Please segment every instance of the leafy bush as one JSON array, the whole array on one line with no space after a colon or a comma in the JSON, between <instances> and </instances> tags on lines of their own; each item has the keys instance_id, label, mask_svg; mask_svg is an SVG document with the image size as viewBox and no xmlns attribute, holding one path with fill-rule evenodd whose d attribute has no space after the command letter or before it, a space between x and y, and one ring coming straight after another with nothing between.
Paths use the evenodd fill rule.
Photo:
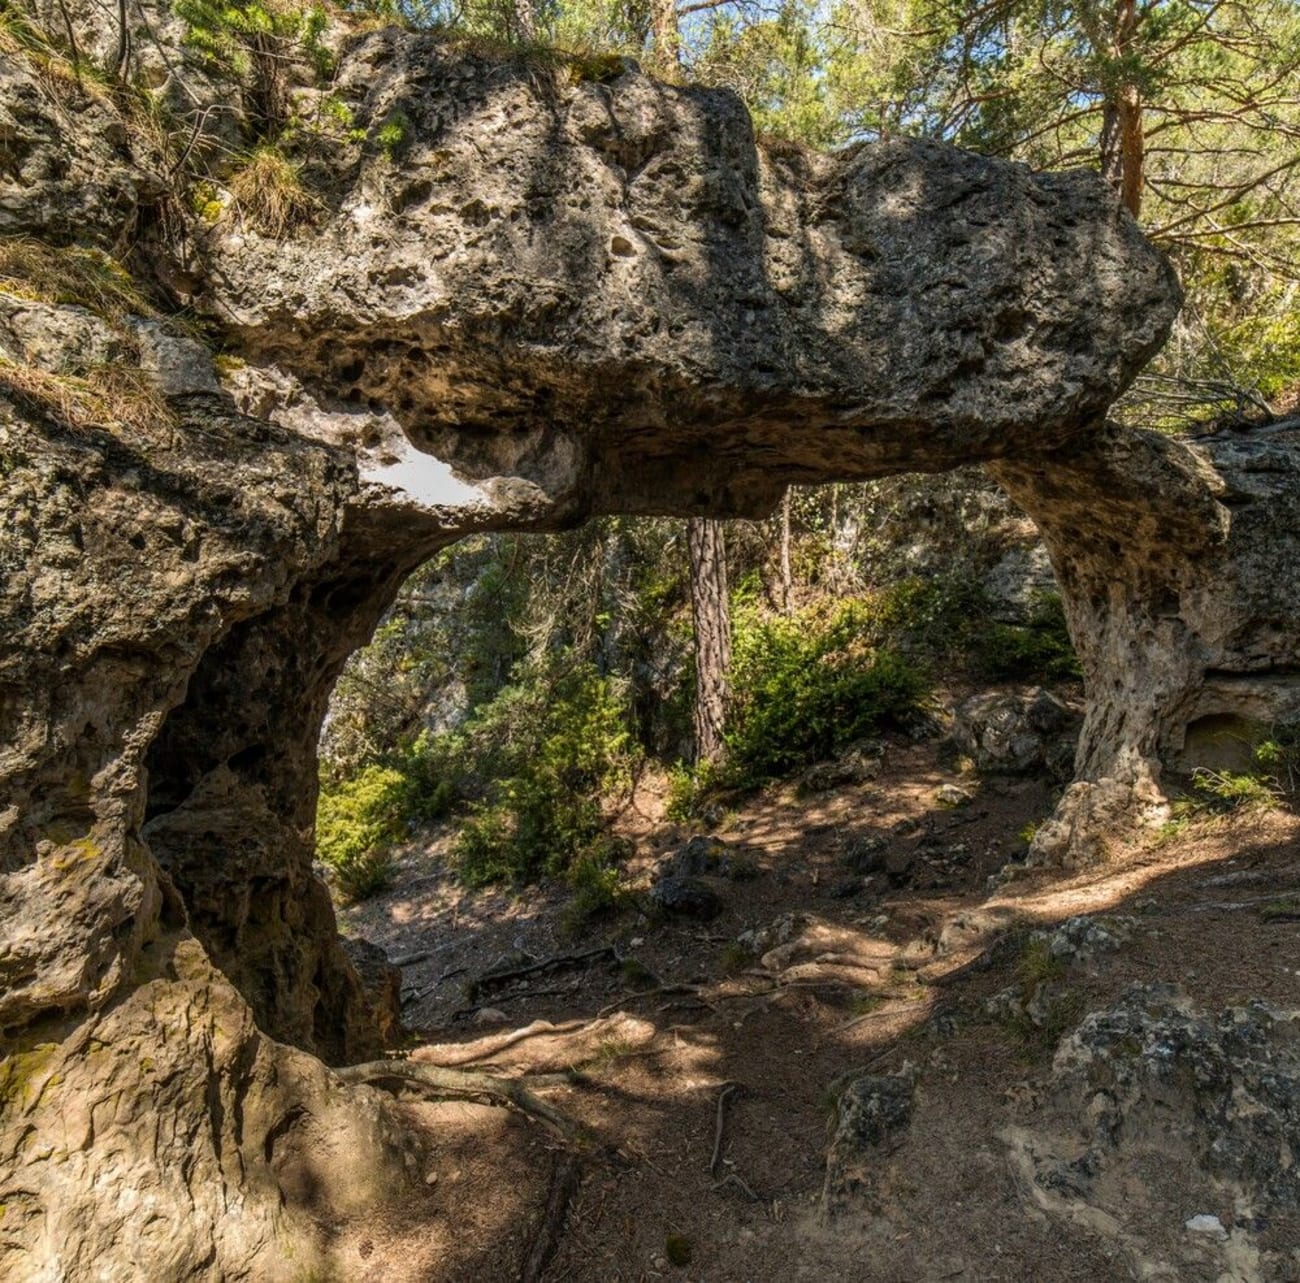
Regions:
<instances>
[{"instance_id":1,"label":"leafy bush","mask_svg":"<svg viewBox=\"0 0 1300 1283\"><path fill-rule=\"evenodd\" d=\"M1193 772L1192 785L1196 800L1204 809L1214 813L1222 813L1240 810L1268 810L1278 806L1280 790L1276 780L1272 777L1251 772L1235 772L1198 768Z\"/></svg>"},{"instance_id":2,"label":"leafy bush","mask_svg":"<svg viewBox=\"0 0 1300 1283\"><path fill-rule=\"evenodd\" d=\"M613 683L599 675L593 666L558 658L545 666L533 668L476 712L455 736L466 750L462 759L466 766L457 788L463 793L476 788L481 794L455 845L454 854L462 877L473 886L501 880L524 881L542 874L561 875L598 847L605 833L603 799L629 786L635 758L624 705Z\"/></svg>"},{"instance_id":3,"label":"leafy bush","mask_svg":"<svg viewBox=\"0 0 1300 1283\"><path fill-rule=\"evenodd\" d=\"M869 599L850 599L835 604L810 607L790 617L763 618L753 611L738 612L735 631L731 705L726 736L725 772L728 784L755 785L834 754L837 750L918 708L927 694L928 682L917 667L895 650L876 645L880 627Z\"/></svg>"},{"instance_id":4,"label":"leafy bush","mask_svg":"<svg viewBox=\"0 0 1300 1283\"><path fill-rule=\"evenodd\" d=\"M1053 592L1037 593L1027 625L1011 625L991 620L983 620L974 647L974 659L982 674L994 680L1026 680L1063 681L1080 679L1082 674L1068 629L1060 596Z\"/></svg>"},{"instance_id":5,"label":"leafy bush","mask_svg":"<svg viewBox=\"0 0 1300 1283\"><path fill-rule=\"evenodd\" d=\"M332 869L336 885L344 900L359 900L383 888L389 880L392 864L391 847L407 833L406 813L410 790L408 778L394 768L373 764L343 783L322 791L318 805L316 832L317 855Z\"/></svg>"}]
</instances>

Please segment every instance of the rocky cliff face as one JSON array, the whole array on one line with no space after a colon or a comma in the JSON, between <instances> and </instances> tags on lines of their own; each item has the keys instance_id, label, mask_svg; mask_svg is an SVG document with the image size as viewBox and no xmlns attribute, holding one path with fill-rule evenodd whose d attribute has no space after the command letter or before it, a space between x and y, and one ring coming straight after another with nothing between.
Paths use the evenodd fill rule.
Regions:
<instances>
[{"instance_id":1,"label":"rocky cliff face","mask_svg":"<svg viewBox=\"0 0 1300 1283\"><path fill-rule=\"evenodd\" d=\"M218 380L210 351L169 324L0 291L0 1020L7 1052L0 1105L0 1272L26 1278L303 1278L329 1262L320 1215L400 1190L407 1164L390 1117L366 1089L345 1090L321 1064L370 1054L375 1028L310 864L317 736L332 682L413 566L464 532L555 527L595 512L760 513L787 484L988 461L1044 528L1065 591L1093 701L1079 761L1087 799L1154 788L1162 758L1182 749L1188 725L1287 686L1297 610L1273 567L1288 548L1272 524L1294 501L1288 431L1188 445L1103 428L1105 409L1162 340L1178 302L1172 275L1094 176L1045 176L930 145L896 143L825 157L758 149L739 105L726 95L661 87L633 70L596 84L532 65L456 56L432 39L381 31L347 50L337 80L363 128L400 114L408 130L398 154L338 146L309 158L316 223L278 240L233 217L162 234L166 185L101 103L77 117L15 60L0 60L0 229L60 246L74 236L108 246L133 226L163 279L183 283L244 363ZM131 416L82 393L109 368L128 372L138 393ZM1078 801L1059 847L1081 849Z\"/></svg>"}]
</instances>

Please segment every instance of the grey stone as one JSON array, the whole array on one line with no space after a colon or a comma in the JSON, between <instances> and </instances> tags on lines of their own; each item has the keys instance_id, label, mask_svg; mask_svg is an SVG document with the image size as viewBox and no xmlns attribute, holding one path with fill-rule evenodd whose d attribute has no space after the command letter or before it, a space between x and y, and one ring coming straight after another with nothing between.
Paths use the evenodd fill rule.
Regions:
<instances>
[{"instance_id":1,"label":"grey stone","mask_svg":"<svg viewBox=\"0 0 1300 1283\"><path fill-rule=\"evenodd\" d=\"M805 915L794 913L782 915L764 927L749 929L739 934L736 941L756 956L765 955L773 949L793 942L807 922Z\"/></svg>"},{"instance_id":2,"label":"grey stone","mask_svg":"<svg viewBox=\"0 0 1300 1283\"><path fill-rule=\"evenodd\" d=\"M1223 1206L1233 1208L1232 1236L1215 1231L1210 1213L1195 1214L1185 1250L1197 1252L1196 1240L1233 1241L1256 1259L1257 1278L1285 1278L1291 1244L1259 1236L1260 1227L1293 1218L1300 1207L1300 1173L1291 1158L1300 1143L1300 1014L1257 1002L1216 1012L1199 1010L1175 987L1157 984L1132 986L1115 1005L1088 1015L1057 1049L1049 1084L1029 1124L1008 1129L1005 1136L1022 1191L1039 1212L1076 1224L1082 1216L1105 1232L1129 1260L1159 1266L1170 1277L1200 1277L1200 1257L1165 1256L1181 1249L1151 1243L1147 1226L1153 1208ZM1142 1170L1144 1180L1134 1184L1126 1175Z\"/></svg>"},{"instance_id":3,"label":"grey stone","mask_svg":"<svg viewBox=\"0 0 1300 1283\"><path fill-rule=\"evenodd\" d=\"M720 915L723 907L721 897L708 883L698 878L670 876L657 880L650 889L649 898L655 909L670 916L709 920Z\"/></svg>"},{"instance_id":4,"label":"grey stone","mask_svg":"<svg viewBox=\"0 0 1300 1283\"><path fill-rule=\"evenodd\" d=\"M881 836L869 834L851 837L845 841L842 847L842 860L846 867L858 874L871 874L884 871L886 864L887 840Z\"/></svg>"},{"instance_id":5,"label":"grey stone","mask_svg":"<svg viewBox=\"0 0 1300 1283\"><path fill-rule=\"evenodd\" d=\"M955 711L951 733L953 742L960 752L969 757L980 771L988 773L1023 774L1072 762L1080 717L1046 689L1035 688L1025 692L995 691L978 694L963 701Z\"/></svg>"},{"instance_id":6,"label":"grey stone","mask_svg":"<svg viewBox=\"0 0 1300 1283\"><path fill-rule=\"evenodd\" d=\"M895 1075L861 1074L851 1077L837 1096L835 1131L827 1155L822 1207L824 1215L831 1218L858 1202L869 1204L882 1161L902 1144L913 1113L915 1086L913 1074L907 1070Z\"/></svg>"},{"instance_id":7,"label":"grey stone","mask_svg":"<svg viewBox=\"0 0 1300 1283\"><path fill-rule=\"evenodd\" d=\"M717 838L718 837L694 836L676 853L661 863L661 876L693 878L703 876L726 878L732 880L748 880L758 876L760 870L752 856Z\"/></svg>"},{"instance_id":8,"label":"grey stone","mask_svg":"<svg viewBox=\"0 0 1300 1283\"><path fill-rule=\"evenodd\" d=\"M883 764L884 745L877 742L865 742L850 747L834 759L817 763L806 769L800 777L800 788L806 792L824 792L877 779Z\"/></svg>"}]
</instances>

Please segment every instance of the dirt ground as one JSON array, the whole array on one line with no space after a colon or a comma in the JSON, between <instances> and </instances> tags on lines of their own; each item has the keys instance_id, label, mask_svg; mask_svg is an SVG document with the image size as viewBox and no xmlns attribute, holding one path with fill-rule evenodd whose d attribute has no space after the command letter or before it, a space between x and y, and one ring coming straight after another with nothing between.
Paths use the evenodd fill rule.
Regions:
<instances>
[{"instance_id":1,"label":"dirt ground","mask_svg":"<svg viewBox=\"0 0 1300 1283\"><path fill-rule=\"evenodd\" d=\"M591 1130L571 1169L567 1146L538 1121L490 1104L456 1101L404 1105L430 1146L423 1196L391 1213L335 1227L340 1278L392 1283L518 1280L560 1179L572 1169L578 1182L543 1278L607 1283L665 1278L702 1283L775 1283L786 1280L1108 1280L1144 1276L1107 1235L1035 1211L1018 1186L1001 1133L1033 1115L1061 1028L1030 1030L989 1015L985 1000L1023 977L1026 931L1082 914L1127 921L1125 944L1069 978L1071 1022L1109 1003L1137 980L1178 983L1197 1005L1217 1009L1259 997L1281 1008L1300 1008L1300 924L1276 909L1300 888L1300 822L1286 810L1195 823L1176 836L1117 851L1106 865L1079 875L1030 871L991 886L989 877L1025 854L1024 830L1050 812L1053 794L1043 780L959 778L932 744L889 743L879 779L809 798L788 787L751 798L711 831L754 859L757 877L717 881L724 911L708 923L663 921L633 910L570 935L563 930L564 888L468 893L441 866L446 836L406 851L394 890L342 914L344 929L380 943L402 966L413 1059L515 1075L580 1070L581 1081L540 1090L545 1100ZM822 1212L825 1157L838 1080L855 1071L894 1072L909 1067L916 1077L915 1113L899 1147L881 1158L871 1199L829 1223ZM629 871L647 886L659 861L682 847L691 831L662 820L662 781L646 780L620 824L637 849ZM776 923L794 914L792 946L752 958L734 943L742 932ZM1159 1205L1146 1218L1174 1240L1195 1212L1231 1217L1231 1206ZM888 866L863 876L850 866L876 839ZM587 955L495 985L486 974ZM970 790L970 802L946 808L935 794L951 782ZM1228 1278L1210 1257L1180 1278Z\"/></svg>"}]
</instances>

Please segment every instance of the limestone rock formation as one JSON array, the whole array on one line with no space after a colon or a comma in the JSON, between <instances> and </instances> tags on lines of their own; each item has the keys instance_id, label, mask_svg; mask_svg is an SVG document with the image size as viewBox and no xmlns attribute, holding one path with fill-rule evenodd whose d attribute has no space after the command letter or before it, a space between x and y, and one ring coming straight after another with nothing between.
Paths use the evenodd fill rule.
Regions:
<instances>
[{"instance_id":1,"label":"limestone rock formation","mask_svg":"<svg viewBox=\"0 0 1300 1283\"><path fill-rule=\"evenodd\" d=\"M228 355L223 383L205 346L154 317L111 322L82 307L0 292L0 1018L6 1055L0 1111L0 1274L25 1278L281 1278L328 1271L329 1218L403 1187L407 1166L390 1109L323 1066L373 1054L379 1034L311 864L316 744L332 682L414 566L468 531L553 528L598 512L761 513L788 484L987 462L1045 530L1086 670L1090 702L1074 799L1052 840L1079 850L1089 806L1156 791L1161 764L1200 719L1288 710L1297 602L1276 567L1293 561L1295 426L1189 444L1105 429L1104 411L1163 339L1178 302L1173 276L1095 175L1044 175L928 144L897 142L824 157L757 148L740 104L728 95L660 86L630 68L607 84L574 79L550 67L456 55L432 38L384 31L343 48L336 83L364 131L400 111L410 129L399 156L349 143L304 158L320 204L317 223L280 243L233 213L212 227L188 223L104 101L79 117L0 57L0 233L114 245L128 229L158 278L217 321ZM56 392L107 370L128 376L135 410L127 417Z\"/></svg>"},{"instance_id":2,"label":"limestone rock formation","mask_svg":"<svg viewBox=\"0 0 1300 1283\"><path fill-rule=\"evenodd\" d=\"M1104 849L1105 833L1123 830L1137 812L1163 813L1162 770L1224 764L1212 757L1219 734L1247 750L1274 727L1300 718L1296 664L1300 649L1300 583L1286 571L1300 552L1300 419L1241 432L1230 429L1189 440L1112 428L1069 450L1028 462L999 462L991 470L1039 525L1052 556L1089 695L1072 784L1054 818L1036 833L1032 853L1037 860L1085 859Z\"/></svg>"},{"instance_id":3,"label":"limestone rock formation","mask_svg":"<svg viewBox=\"0 0 1300 1283\"><path fill-rule=\"evenodd\" d=\"M974 695L963 701L955 710L951 735L954 746L982 772L1016 774L1045 769L1058 779L1069 780L1075 754L1078 715L1044 688L1035 688L1024 692L992 691Z\"/></svg>"},{"instance_id":4,"label":"limestone rock formation","mask_svg":"<svg viewBox=\"0 0 1300 1283\"><path fill-rule=\"evenodd\" d=\"M663 86L631 69L607 84L559 77L532 66L453 56L433 38L413 38L374 32L352 49L335 82L361 129L400 113L410 130L399 165L380 155L321 158L328 204L317 225L282 243L231 220L197 245L201 304L221 316L245 355L287 369L317 391L391 415L395 455L428 450L473 480L511 472L530 478L573 518L591 511L764 512L784 483L867 476L1054 450L1096 426L1113 398L1161 343L1178 302L1177 282L1093 174L1039 175L929 143L898 141L826 156L757 149L744 107L728 94Z\"/></svg>"},{"instance_id":5,"label":"limestone rock formation","mask_svg":"<svg viewBox=\"0 0 1300 1283\"><path fill-rule=\"evenodd\" d=\"M1054 1219L1089 1230L1124 1254L1135 1276L1151 1278L1285 1278L1292 1274L1300 1183L1293 1156L1300 1141L1300 1040L1300 1013L1280 1011L1258 1002L1216 1013L1196 1010L1171 986L1138 985L1110 1009L1089 1015L1058 1049L1046 1098L1029 1123L1008 1129L1005 1137L1013 1169L1030 1206ZM1166 1196L1206 1228L1221 1227L1208 1235L1193 1224L1161 1225L1152 1212Z\"/></svg>"}]
</instances>

